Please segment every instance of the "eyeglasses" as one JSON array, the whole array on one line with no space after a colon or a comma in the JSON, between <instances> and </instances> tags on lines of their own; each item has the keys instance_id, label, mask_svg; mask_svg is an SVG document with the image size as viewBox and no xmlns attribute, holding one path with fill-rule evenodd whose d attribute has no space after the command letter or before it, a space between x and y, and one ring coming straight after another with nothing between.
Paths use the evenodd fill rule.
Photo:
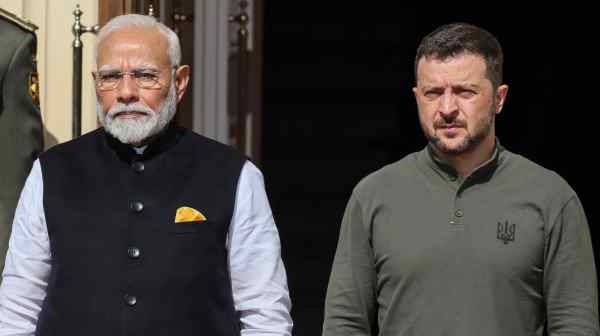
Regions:
<instances>
[{"instance_id":1,"label":"eyeglasses","mask_svg":"<svg viewBox=\"0 0 600 336\"><path fill-rule=\"evenodd\" d=\"M162 88L164 84L160 82L160 75L161 71L150 69L136 69L126 72L116 71L118 70L99 71L93 73L97 89L101 91L110 91L116 89L117 87L125 76L129 76L133 78L137 86L142 89L158 89ZM175 70L179 67L173 66L173 76L174 78Z\"/></svg>"}]
</instances>

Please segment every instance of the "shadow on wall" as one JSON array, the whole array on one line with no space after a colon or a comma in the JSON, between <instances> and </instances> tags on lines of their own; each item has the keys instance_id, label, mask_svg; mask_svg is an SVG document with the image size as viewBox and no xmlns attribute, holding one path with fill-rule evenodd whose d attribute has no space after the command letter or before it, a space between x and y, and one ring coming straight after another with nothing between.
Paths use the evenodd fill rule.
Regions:
<instances>
[{"instance_id":1,"label":"shadow on wall","mask_svg":"<svg viewBox=\"0 0 600 336\"><path fill-rule=\"evenodd\" d=\"M58 144L58 139L51 133L50 133L45 125L43 125L44 148L44 150L47 150L57 144Z\"/></svg>"}]
</instances>

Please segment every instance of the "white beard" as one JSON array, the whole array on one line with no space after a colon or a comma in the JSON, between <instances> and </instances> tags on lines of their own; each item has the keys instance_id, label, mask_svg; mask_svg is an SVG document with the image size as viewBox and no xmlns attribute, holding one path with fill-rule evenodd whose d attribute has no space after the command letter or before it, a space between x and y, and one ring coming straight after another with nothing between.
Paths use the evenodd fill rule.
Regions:
<instances>
[{"instance_id":1,"label":"white beard","mask_svg":"<svg viewBox=\"0 0 600 336\"><path fill-rule=\"evenodd\" d=\"M112 135L124 144L138 145L153 135L157 134L165 128L175 115L176 109L176 91L174 83L170 86L168 94L164 102L159 107L157 112L153 110L144 104L138 102L130 104L119 103L115 105L104 115L101 104L97 100L97 113L100 123L108 133ZM136 112L146 114L135 118L114 118L120 112Z\"/></svg>"}]
</instances>

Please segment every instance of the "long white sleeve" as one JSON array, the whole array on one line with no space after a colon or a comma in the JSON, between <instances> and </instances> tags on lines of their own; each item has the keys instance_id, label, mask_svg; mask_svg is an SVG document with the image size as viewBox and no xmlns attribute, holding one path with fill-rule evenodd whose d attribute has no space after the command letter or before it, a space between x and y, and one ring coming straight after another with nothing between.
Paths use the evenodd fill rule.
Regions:
<instances>
[{"instance_id":1,"label":"long white sleeve","mask_svg":"<svg viewBox=\"0 0 600 336\"><path fill-rule=\"evenodd\" d=\"M2 281L0 288L0 336L22 336L34 334L38 316L46 294L47 280L51 269L50 260L51 256L48 236L43 207L43 184L40 163L36 160L22 192L15 213Z\"/></svg>"},{"instance_id":2,"label":"long white sleeve","mask_svg":"<svg viewBox=\"0 0 600 336\"><path fill-rule=\"evenodd\" d=\"M292 321L290 316L291 302L289 296L285 270L281 257L280 241L266 194L262 175L258 168L248 161L243 168L238 183L234 213L229 231L228 241L230 269L235 309L241 313L242 336L275 335L290 336L292 328Z\"/></svg>"}]
</instances>

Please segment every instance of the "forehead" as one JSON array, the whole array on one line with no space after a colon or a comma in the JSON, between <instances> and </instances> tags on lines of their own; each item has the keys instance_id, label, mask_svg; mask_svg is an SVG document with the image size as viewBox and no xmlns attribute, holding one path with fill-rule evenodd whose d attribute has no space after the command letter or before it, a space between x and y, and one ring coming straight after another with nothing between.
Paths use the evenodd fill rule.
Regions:
<instances>
[{"instance_id":1,"label":"forehead","mask_svg":"<svg viewBox=\"0 0 600 336\"><path fill-rule=\"evenodd\" d=\"M166 37L155 28L125 27L109 33L101 42L98 46L98 67L106 66L123 67L131 67L143 65L168 66L169 63L167 50L168 44Z\"/></svg>"},{"instance_id":2,"label":"forehead","mask_svg":"<svg viewBox=\"0 0 600 336\"><path fill-rule=\"evenodd\" d=\"M484 58L475 54L464 53L443 60L430 57L424 57L419 60L417 68L417 81L419 85L450 84L479 84L487 80L486 73L486 64Z\"/></svg>"}]
</instances>

